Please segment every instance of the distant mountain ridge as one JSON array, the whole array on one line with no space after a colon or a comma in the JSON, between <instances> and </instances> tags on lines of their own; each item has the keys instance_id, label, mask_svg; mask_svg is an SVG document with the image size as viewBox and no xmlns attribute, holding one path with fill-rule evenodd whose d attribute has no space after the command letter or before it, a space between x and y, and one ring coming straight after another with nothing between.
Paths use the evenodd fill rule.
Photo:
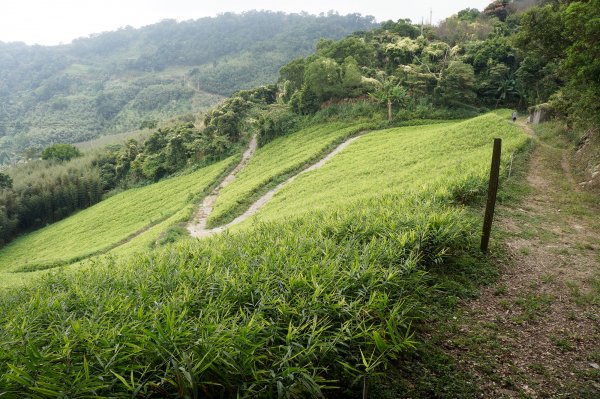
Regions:
<instances>
[{"instance_id":1,"label":"distant mountain ridge","mask_svg":"<svg viewBox=\"0 0 600 399\"><path fill-rule=\"evenodd\" d=\"M182 22L167 20L138 29L129 27L75 40L72 44L49 47L0 42L0 164L19 158L26 148L39 148L55 142L77 142L108 133L115 133L151 125L154 121L187 113L194 113L210 107L234 91L275 82L279 68L294 58L311 53L320 38L339 39L355 31L368 30L376 26L373 18L354 14L342 16L335 13L320 16L263 11L251 11L240 14L228 13L217 16Z\"/></svg>"}]
</instances>

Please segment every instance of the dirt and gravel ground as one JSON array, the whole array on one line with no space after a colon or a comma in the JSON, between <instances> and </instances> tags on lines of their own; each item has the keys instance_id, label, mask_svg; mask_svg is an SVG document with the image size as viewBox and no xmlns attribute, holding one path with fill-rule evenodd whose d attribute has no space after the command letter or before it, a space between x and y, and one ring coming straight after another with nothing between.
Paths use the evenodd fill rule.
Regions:
<instances>
[{"instance_id":1,"label":"dirt and gravel ground","mask_svg":"<svg viewBox=\"0 0 600 399\"><path fill-rule=\"evenodd\" d=\"M484 397L533 398L600 398L600 207L598 199L581 190L572 175L569 163L570 151L557 148L536 140L527 173L526 182L528 193L518 204L500 206L497 212L495 234L503 240L503 246L496 260L501 266L501 276L495 284L484 288L478 298L465 303L455 334L447 342L447 348L463 370L473 375ZM534 133L525 125L526 133Z\"/></svg>"}]
</instances>

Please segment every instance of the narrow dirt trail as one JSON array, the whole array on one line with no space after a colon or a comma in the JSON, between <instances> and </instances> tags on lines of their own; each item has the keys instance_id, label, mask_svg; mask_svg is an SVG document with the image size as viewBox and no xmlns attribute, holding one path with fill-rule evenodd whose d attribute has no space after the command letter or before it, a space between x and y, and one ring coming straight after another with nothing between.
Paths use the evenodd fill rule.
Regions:
<instances>
[{"instance_id":1,"label":"narrow dirt trail","mask_svg":"<svg viewBox=\"0 0 600 399\"><path fill-rule=\"evenodd\" d=\"M324 165L336 155L361 136L356 136L346 140L320 160L281 183L271 190L266 193L251 205L244 213L225 225L210 229L206 229L206 224L214 203L218 195L218 190L222 189L221 185L208 197L205 200L198 213L197 219L197 223L188 225L188 230L192 236L198 238L210 236L221 232L232 226L242 222L255 214L267 203L273 198L275 194L293 181L299 176L305 173L318 169Z\"/></svg>"},{"instance_id":2,"label":"narrow dirt trail","mask_svg":"<svg viewBox=\"0 0 600 399\"><path fill-rule=\"evenodd\" d=\"M600 209L580 191L571 173L568 151L556 148L536 140L526 180L531 192L522 203L499 207L496 222L499 227L499 234L505 237L505 255L497 260L501 269L501 276L495 285L482 289L479 298L465 303L464 316L457 324L458 334L448 341L448 349L462 369L474 375L485 397L540 398L553 397L596 398L600 396ZM534 135L529 127L523 126L526 133Z\"/></svg>"},{"instance_id":3,"label":"narrow dirt trail","mask_svg":"<svg viewBox=\"0 0 600 399\"><path fill-rule=\"evenodd\" d=\"M206 226L208 218L212 210L220 191L234 180L236 175L247 163L257 150L258 142L256 136L253 136L246 150L243 154L240 162L204 200L193 219L188 225L187 228L190 234L195 237L199 237L204 236L203 232L207 231Z\"/></svg>"}]
</instances>

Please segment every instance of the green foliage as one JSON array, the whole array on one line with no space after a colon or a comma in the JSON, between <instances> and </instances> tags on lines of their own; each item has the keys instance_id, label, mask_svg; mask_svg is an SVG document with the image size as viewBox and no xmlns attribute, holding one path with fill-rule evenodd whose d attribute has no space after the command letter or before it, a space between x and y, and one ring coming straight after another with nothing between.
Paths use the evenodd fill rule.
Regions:
<instances>
[{"instance_id":1,"label":"green foliage","mask_svg":"<svg viewBox=\"0 0 600 399\"><path fill-rule=\"evenodd\" d=\"M284 101L287 102L290 100L292 94L301 88L304 84L305 62L304 58L298 58L285 65L280 69L278 82L281 86L280 90L282 94Z\"/></svg>"},{"instance_id":2,"label":"green foliage","mask_svg":"<svg viewBox=\"0 0 600 399\"><path fill-rule=\"evenodd\" d=\"M145 181L155 181L179 171L190 165L203 165L223 158L235 150L245 137L244 131L250 123L253 110L263 107L274 102L276 95L276 86L269 86L239 92L205 115L203 129L196 128L193 121L172 124L158 129L147 137L142 145L130 138L124 145L108 148L95 163L99 168L104 188L109 189L119 186L123 187Z\"/></svg>"},{"instance_id":3,"label":"green foliage","mask_svg":"<svg viewBox=\"0 0 600 399\"><path fill-rule=\"evenodd\" d=\"M94 155L90 155L66 161L55 161L35 160L8 169L6 177L3 181L11 184L0 190L0 214L0 246L22 232L28 231L62 219L75 211L89 206L101 200L103 193L101 181L98 171L93 165Z\"/></svg>"},{"instance_id":4,"label":"green foliage","mask_svg":"<svg viewBox=\"0 0 600 399\"><path fill-rule=\"evenodd\" d=\"M307 115L312 114L318 111L320 107L321 102L315 93L303 86L302 88L296 91L291 97L289 103L293 111L298 114Z\"/></svg>"},{"instance_id":5,"label":"green foliage","mask_svg":"<svg viewBox=\"0 0 600 399\"><path fill-rule=\"evenodd\" d=\"M340 122L311 126L271 141L259 149L244 168L236 175L235 184L231 184L221 190L208 221L209 226L216 226L230 221L240 214L244 212L251 203L266 191L321 157L330 150L342 140L368 126L368 124L359 124L355 122Z\"/></svg>"},{"instance_id":6,"label":"green foliage","mask_svg":"<svg viewBox=\"0 0 600 399\"><path fill-rule=\"evenodd\" d=\"M318 48L317 54L327 58L335 60L338 64L342 64L348 57L352 57L357 63L363 66L370 66L375 56L375 49L372 44L368 43L365 39L354 36L348 36L342 40L326 42Z\"/></svg>"},{"instance_id":7,"label":"green foliage","mask_svg":"<svg viewBox=\"0 0 600 399\"><path fill-rule=\"evenodd\" d=\"M305 73L305 90L315 94L316 98L320 103L333 98L339 98L342 94L342 89L341 85L342 77L342 68L334 59L319 57L307 65Z\"/></svg>"},{"instance_id":8,"label":"green foliage","mask_svg":"<svg viewBox=\"0 0 600 399\"><path fill-rule=\"evenodd\" d=\"M544 102L560 90L563 101L557 115L566 115L570 121L582 124L598 124L598 98L600 94L596 78L599 73L597 46L598 28L597 1L514 2L506 0L498 0L489 4L482 13L474 9L465 9L443 21L435 28L424 28L411 24L409 20L389 21L382 23L381 27L368 32L358 32L339 41L321 40L314 55L295 61L282 69L280 80L280 96L297 114L310 115L334 102L359 98L366 93L375 94L374 98L388 106L388 119L395 119L390 104L386 99L385 90L377 94L376 77L384 75L400 83L398 93L406 91L405 108L400 110L401 114L412 113L417 104L434 104L438 107L477 111L475 106L523 108Z\"/></svg>"},{"instance_id":9,"label":"green foliage","mask_svg":"<svg viewBox=\"0 0 600 399\"><path fill-rule=\"evenodd\" d=\"M157 127L157 121L155 120L143 120L139 127L141 129L153 129Z\"/></svg>"},{"instance_id":10,"label":"green foliage","mask_svg":"<svg viewBox=\"0 0 600 399\"><path fill-rule=\"evenodd\" d=\"M66 396L129 396L135 393L149 396L157 392L166 398L203 392L205 396L231 396L274 397L287 394L300 397L361 391L360 377L375 377L414 345L410 326L424 310L420 299L430 292L424 270L429 264L417 254L443 254L448 246L464 246L465 236L459 233L468 226L461 213L438 204L425 204L414 199L390 198L338 214L322 214L300 222L261 226L243 234L181 244L162 253L134 258L126 262L103 261L74 275L51 275L35 288L3 295L0 300L0 348L2 385L9 394L19 395L44 389L52 393L59 377L70 381L61 391ZM30 337L24 346L6 345L24 334ZM10 321L20 328L4 328ZM23 316L32 321L23 324Z\"/></svg>"},{"instance_id":11,"label":"green foliage","mask_svg":"<svg viewBox=\"0 0 600 399\"><path fill-rule=\"evenodd\" d=\"M319 171L297 178L298 185L307 188L317 174L341 181L330 187L318 184L316 188L329 194L347 195L344 187L363 192L335 205L326 201L315 207L310 190L301 197L278 195L274 200L292 199L292 210L278 221L248 225L235 234L225 234L204 240L180 242L161 251L124 259L104 258L74 272L52 273L32 286L0 293L0 382L8 395L26 396L40 393L73 397L188 396L307 397L360 395L365 381L379 382L379 376L416 351L413 329L428 312L432 296L441 286L437 283L452 280L448 257L467 248L479 230L473 217L454 202L455 185L475 176L484 176L489 157L490 136L501 135L509 148L523 144L525 138L517 128L494 114L450 125L373 132L362 138ZM447 157L442 169L427 167L425 174L412 174L414 181L405 181L400 175L424 161L437 164L441 155ZM381 184L384 175L396 182L388 187ZM272 141L266 146L286 143L288 136ZM428 270L446 270L442 279ZM294 205L310 199L303 210ZM173 180L183 187L186 176ZM372 192L372 185L385 189Z\"/></svg>"},{"instance_id":12,"label":"green foliage","mask_svg":"<svg viewBox=\"0 0 600 399\"><path fill-rule=\"evenodd\" d=\"M275 106L270 108L265 112L260 115L258 123L259 125L259 137L258 142L259 146L263 146L270 141L280 136L293 133L299 123L299 117L288 109L286 106Z\"/></svg>"},{"instance_id":13,"label":"green foliage","mask_svg":"<svg viewBox=\"0 0 600 399\"><path fill-rule=\"evenodd\" d=\"M257 87L252 90L246 90L238 92L223 103L208 113L204 119L205 130L203 134L215 137L221 137L229 141L234 143L240 140L247 121L248 114L251 109L275 103L277 90L275 85Z\"/></svg>"},{"instance_id":14,"label":"green foliage","mask_svg":"<svg viewBox=\"0 0 600 399\"><path fill-rule=\"evenodd\" d=\"M409 37L413 39L419 36L420 32L419 28L413 24L412 24L410 19L400 19L396 22L389 20L381 23L381 29L384 31L395 33L403 37Z\"/></svg>"},{"instance_id":15,"label":"green foliage","mask_svg":"<svg viewBox=\"0 0 600 399\"><path fill-rule=\"evenodd\" d=\"M222 173L232 163L233 159L228 159L191 173L168 179L144 187L130 189L110 197L99 203L82 211L71 217L19 238L0 250L0 273L44 268L67 263L101 253L124 243L140 232L174 215L203 193Z\"/></svg>"},{"instance_id":16,"label":"green foliage","mask_svg":"<svg viewBox=\"0 0 600 399\"><path fill-rule=\"evenodd\" d=\"M598 37L600 30L598 23L600 3L596 0L591 1L573 1L552 3L530 9L522 16L520 32L515 35L515 44L528 55L527 63L523 63L519 71L519 77L525 82L529 83L533 80L538 79L536 87L541 95L533 96L537 102L546 102L552 94L560 89L561 107L560 114L565 114L571 123L575 122L583 126L600 124L598 101L600 94L600 84L597 79L600 69L598 46Z\"/></svg>"},{"instance_id":17,"label":"green foliage","mask_svg":"<svg viewBox=\"0 0 600 399\"><path fill-rule=\"evenodd\" d=\"M481 13L478 9L472 8L467 8L462 10L457 13L457 16L459 20L472 22L476 20L481 14Z\"/></svg>"},{"instance_id":18,"label":"green foliage","mask_svg":"<svg viewBox=\"0 0 600 399\"><path fill-rule=\"evenodd\" d=\"M20 43L0 43L0 102L4 105L0 114L0 162L5 163L19 159L21 151L31 147L44 147L57 142L72 143L91 139L107 133L112 134L150 126L146 122L171 118L177 115L204 111L238 90L269 84L276 80L278 69L294 58L307 55L314 50L315 43L322 37L339 39L353 31L369 29L375 25L372 17L363 17L356 14L344 16L332 13L325 16L249 11L242 14L225 13L214 18L205 18L178 23L170 19L138 29L126 28L76 40L69 45L48 47L30 46Z\"/></svg>"},{"instance_id":19,"label":"green foliage","mask_svg":"<svg viewBox=\"0 0 600 399\"><path fill-rule=\"evenodd\" d=\"M13 185L13 180L9 175L2 173L0 173L0 190L5 189L11 189Z\"/></svg>"},{"instance_id":20,"label":"green foliage","mask_svg":"<svg viewBox=\"0 0 600 399\"><path fill-rule=\"evenodd\" d=\"M592 124L600 127L600 106L598 102L600 95L600 82L598 78L600 74L600 46L598 40L600 36L600 1L596 0L571 2L565 10L563 15L566 32L570 42L564 63L567 76L566 92L572 98L573 106L569 111L571 115L586 124Z\"/></svg>"},{"instance_id":21,"label":"green foliage","mask_svg":"<svg viewBox=\"0 0 600 399\"><path fill-rule=\"evenodd\" d=\"M400 83L393 77L380 76L379 86L377 90L368 94L378 102L386 105L388 112L388 121L391 121L393 117L392 106L394 104L406 105L409 97L406 89L400 85Z\"/></svg>"},{"instance_id":22,"label":"green foliage","mask_svg":"<svg viewBox=\"0 0 600 399\"><path fill-rule=\"evenodd\" d=\"M436 99L445 105L454 105L471 104L475 101L476 97L474 89L475 87L475 74L472 66L460 61L452 61L444 71L439 81L435 91Z\"/></svg>"},{"instance_id":23,"label":"green foliage","mask_svg":"<svg viewBox=\"0 0 600 399\"><path fill-rule=\"evenodd\" d=\"M72 145L68 144L55 144L48 147L43 150L41 155L42 159L47 160L52 160L67 161L73 158L81 156L81 153L78 148Z\"/></svg>"},{"instance_id":24,"label":"green foliage","mask_svg":"<svg viewBox=\"0 0 600 399\"><path fill-rule=\"evenodd\" d=\"M466 121L389 129L369 133L358 139L321 168L298 177L281 191L254 216L245 222L249 225L261 221L274 221L291 220L312 212L336 208L340 206L387 195L416 194L425 198L439 197L459 203L469 202L485 193L489 176L489 165L491 144L496 136L503 139L503 166L508 165L510 153L525 145L527 139L518 126L511 125L506 118L491 113Z\"/></svg>"}]
</instances>

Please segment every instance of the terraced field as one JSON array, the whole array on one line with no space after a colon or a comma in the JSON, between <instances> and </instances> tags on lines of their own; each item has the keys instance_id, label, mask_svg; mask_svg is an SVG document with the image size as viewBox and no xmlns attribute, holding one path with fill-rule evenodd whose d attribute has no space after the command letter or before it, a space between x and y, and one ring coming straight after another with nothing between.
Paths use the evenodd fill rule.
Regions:
<instances>
[{"instance_id":1,"label":"terraced field","mask_svg":"<svg viewBox=\"0 0 600 399\"><path fill-rule=\"evenodd\" d=\"M125 251L136 248L141 249L148 243L157 238L160 230L175 220L186 218L202 193L218 179L237 159L231 158L186 175L172 178L145 187L128 190L107 199L66 219L19 238L0 250L0 273L9 273L31 271L74 262L109 250L126 243Z\"/></svg>"},{"instance_id":2,"label":"terraced field","mask_svg":"<svg viewBox=\"0 0 600 399\"><path fill-rule=\"evenodd\" d=\"M275 140L260 148L246 166L236 177L235 182L223 189L216 202L212 213L208 221L210 227L225 224L244 212L250 204L269 188L295 174L304 167L323 156L346 138L370 126L365 123L331 123L307 128Z\"/></svg>"},{"instance_id":3,"label":"terraced field","mask_svg":"<svg viewBox=\"0 0 600 399\"><path fill-rule=\"evenodd\" d=\"M511 154L524 144L526 139L519 129L494 113L466 121L418 127L405 127L371 132L362 136L320 169L301 175L282 190L253 217L244 224L249 225L258 221L288 220L292 217L298 217L309 212L337 209L351 203L388 194L413 193L462 197L458 200L467 200L469 196L481 194L486 187L491 155L491 144L495 136L503 138L503 158L505 165Z\"/></svg>"}]
</instances>

